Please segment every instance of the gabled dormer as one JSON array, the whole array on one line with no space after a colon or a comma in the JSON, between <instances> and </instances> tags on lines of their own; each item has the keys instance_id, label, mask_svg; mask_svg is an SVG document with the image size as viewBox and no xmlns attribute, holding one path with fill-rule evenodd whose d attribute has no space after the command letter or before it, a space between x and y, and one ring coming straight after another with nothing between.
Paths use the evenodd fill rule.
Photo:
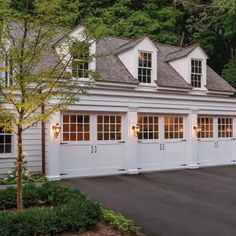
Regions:
<instances>
[{"instance_id":1,"label":"gabled dormer","mask_svg":"<svg viewBox=\"0 0 236 236\"><path fill-rule=\"evenodd\" d=\"M121 61L125 66L134 78L138 80L140 84L140 85L147 86L156 86L155 82L157 78L157 51L159 50L153 42L146 36L143 37L138 39L127 43L118 49L117 55Z\"/></svg>"},{"instance_id":2,"label":"gabled dormer","mask_svg":"<svg viewBox=\"0 0 236 236\"><path fill-rule=\"evenodd\" d=\"M167 56L166 61L184 78L187 83L191 84L194 90L206 90L207 80L207 61L208 57L201 47L197 44L196 44L177 51Z\"/></svg>"},{"instance_id":3,"label":"gabled dormer","mask_svg":"<svg viewBox=\"0 0 236 236\"><path fill-rule=\"evenodd\" d=\"M89 77L89 71L95 71L96 67L96 63L94 57L96 50L96 44L94 40L88 40L85 31L85 27L80 24L72 30L54 44L54 48L55 48L57 53L60 57L64 63L69 65L67 71L71 73L73 77L87 80ZM78 50L81 53L76 53L76 47ZM94 59L89 59L92 58Z\"/></svg>"}]
</instances>

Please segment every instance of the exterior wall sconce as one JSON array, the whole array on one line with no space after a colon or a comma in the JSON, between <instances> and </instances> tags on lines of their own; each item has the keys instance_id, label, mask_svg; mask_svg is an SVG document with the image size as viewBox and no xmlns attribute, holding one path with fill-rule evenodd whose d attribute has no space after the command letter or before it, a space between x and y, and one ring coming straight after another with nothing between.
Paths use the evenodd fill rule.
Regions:
<instances>
[{"instance_id":1,"label":"exterior wall sconce","mask_svg":"<svg viewBox=\"0 0 236 236\"><path fill-rule=\"evenodd\" d=\"M58 137L61 130L61 128L59 124L60 123L56 123L56 125L54 126L52 126L52 128L54 132L54 137L57 138Z\"/></svg>"},{"instance_id":2,"label":"exterior wall sconce","mask_svg":"<svg viewBox=\"0 0 236 236\"><path fill-rule=\"evenodd\" d=\"M196 126L198 125L194 126L193 125L193 129L197 132L201 132L202 130L201 126Z\"/></svg>"},{"instance_id":3,"label":"exterior wall sconce","mask_svg":"<svg viewBox=\"0 0 236 236\"><path fill-rule=\"evenodd\" d=\"M140 131L140 126L137 124L132 126L132 130L134 131L134 136L137 137Z\"/></svg>"}]
</instances>

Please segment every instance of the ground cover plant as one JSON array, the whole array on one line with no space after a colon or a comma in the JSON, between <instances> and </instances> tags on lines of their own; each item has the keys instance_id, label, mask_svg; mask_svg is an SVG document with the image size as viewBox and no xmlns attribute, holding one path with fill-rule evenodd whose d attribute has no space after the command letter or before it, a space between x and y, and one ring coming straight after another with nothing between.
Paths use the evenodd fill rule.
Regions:
<instances>
[{"instance_id":1,"label":"ground cover plant","mask_svg":"<svg viewBox=\"0 0 236 236\"><path fill-rule=\"evenodd\" d=\"M101 205L92 201L78 191L67 187L59 182L46 182L39 185L34 183L30 183L23 186L23 202L24 210L20 211L16 211L17 206L16 195L16 188L10 187L0 191L0 235L9 236L44 236L57 235L61 233L71 233L75 232L79 234L102 225L106 224L115 229L123 235L137 235L139 230L132 220L128 220L120 214L107 209L103 209Z\"/></svg>"}]
</instances>

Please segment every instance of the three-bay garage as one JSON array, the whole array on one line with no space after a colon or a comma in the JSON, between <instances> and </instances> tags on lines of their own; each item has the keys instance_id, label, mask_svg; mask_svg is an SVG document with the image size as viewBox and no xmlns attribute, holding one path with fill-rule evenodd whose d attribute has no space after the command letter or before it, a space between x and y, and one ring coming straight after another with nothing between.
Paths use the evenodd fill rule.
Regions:
<instances>
[{"instance_id":1,"label":"three-bay garage","mask_svg":"<svg viewBox=\"0 0 236 236\"><path fill-rule=\"evenodd\" d=\"M60 153L60 174L62 178L82 176L93 176L129 173L130 163L132 164L132 171L140 172L160 170L188 168L191 164L202 167L207 166L234 164L236 161L236 143L234 135L235 119L229 116L198 115L194 124L194 128L189 114L149 113L136 112L136 118L131 121L128 113L110 112L97 113L93 112L68 112L61 115L62 130L61 134ZM140 128L137 133L132 128L135 125Z\"/></svg>"}]
</instances>

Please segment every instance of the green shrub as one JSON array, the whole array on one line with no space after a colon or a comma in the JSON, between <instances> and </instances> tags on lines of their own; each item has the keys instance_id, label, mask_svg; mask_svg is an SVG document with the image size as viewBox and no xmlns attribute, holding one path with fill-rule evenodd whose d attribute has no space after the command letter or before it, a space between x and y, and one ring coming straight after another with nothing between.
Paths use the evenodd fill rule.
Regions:
<instances>
[{"instance_id":1,"label":"green shrub","mask_svg":"<svg viewBox=\"0 0 236 236\"><path fill-rule=\"evenodd\" d=\"M37 186L33 184L25 185L23 191L23 195L24 205L27 207L38 205L40 200L45 206L41 208L29 208L19 212L14 212L0 211L0 235L9 236L30 236L35 235L39 236L54 235L61 232L70 231L82 232L96 225L101 219L101 208L99 204L91 202L91 201L77 191L72 190L59 183L52 182L46 183L41 186ZM1 202L2 209L15 207L16 203L16 188L9 188L0 192L0 202L2 198L4 203Z\"/></svg>"},{"instance_id":2,"label":"green shrub","mask_svg":"<svg viewBox=\"0 0 236 236\"><path fill-rule=\"evenodd\" d=\"M135 223L131 220L127 219L122 215L111 210L103 209L102 210L102 214L104 222L110 225L116 229L124 233L130 233L136 235L139 229Z\"/></svg>"}]
</instances>

